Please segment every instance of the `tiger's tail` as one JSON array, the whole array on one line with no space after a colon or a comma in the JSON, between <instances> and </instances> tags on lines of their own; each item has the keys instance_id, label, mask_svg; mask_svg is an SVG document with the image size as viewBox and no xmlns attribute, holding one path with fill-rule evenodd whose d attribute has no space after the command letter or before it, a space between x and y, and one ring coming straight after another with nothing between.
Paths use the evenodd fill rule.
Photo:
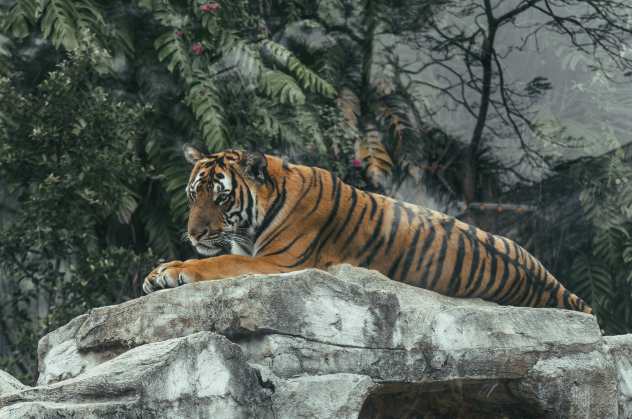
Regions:
<instances>
[{"instance_id":1,"label":"tiger's tail","mask_svg":"<svg viewBox=\"0 0 632 419\"><path fill-rule=\"evenodd\" d=\"M548 272L540 262L527 252L524 251L525 260L520 273L523 277L525 286L524 292L520 293L518 292L510 294L496 302L503 304L544 308L557 308L583 312L595 316L594 312L582 299L565 288L553 275Z\"/></svg>"}]
</instances>

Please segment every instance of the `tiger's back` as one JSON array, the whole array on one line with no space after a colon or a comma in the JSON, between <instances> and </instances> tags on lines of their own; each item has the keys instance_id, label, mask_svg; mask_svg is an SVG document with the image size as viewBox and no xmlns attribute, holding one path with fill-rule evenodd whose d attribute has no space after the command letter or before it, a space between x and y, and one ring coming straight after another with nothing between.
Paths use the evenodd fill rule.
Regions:
<instances>
[{"instance_id":1,"label":"tiger's back","mask_svg":"<svg viewBox=\"0 0 632 419\"><path fill-rule=\"evenodd\" d=\"M568 291L530 254L511 240L492 235L439 212L358 190L344 183L324 170L291 165L281 162L279 175L286 179L286 205L293 209L280 218L256 252L257 256L287 254L293 262L281 265L288 270L310 267L325 269L330 265L344 263L377 270L394 280L456 297L474 297L509 305L539 307L557 307L593 314L591 309L578 297ZM305 225L320 227L306 231Z\"/></svg>"}]
</instances>

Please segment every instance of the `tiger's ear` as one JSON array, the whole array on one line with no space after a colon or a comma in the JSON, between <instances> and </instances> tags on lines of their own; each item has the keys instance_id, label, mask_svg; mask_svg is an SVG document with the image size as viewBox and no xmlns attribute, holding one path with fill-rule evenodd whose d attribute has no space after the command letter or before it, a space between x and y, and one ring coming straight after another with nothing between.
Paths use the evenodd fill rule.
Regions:
<instances>
[{"instance_id":1,"label":"tiger's ear","mask_svg":"<svg viewBox=\"0 0 632 419\"><path fill-rule=\"evenodd\" d=\"M246 151L248 150L242 152L242 156L238 163L239 166L243 173L259 184L264 184L268 179L267 165L268 165L267 159L263 153L255 151Z\"/></svg>"},{"instance_id":2,"label":"tiger's ear","mask_svg":"<svg viewBox=\"0 0 632 419\"><path fill-rule=\"evenodd\" d=\"M207 157L202 151L195 147L187 143L183 145L183 149L185 158L190 164L195 165L198 161Z\"/></svg>"}]
</instances>

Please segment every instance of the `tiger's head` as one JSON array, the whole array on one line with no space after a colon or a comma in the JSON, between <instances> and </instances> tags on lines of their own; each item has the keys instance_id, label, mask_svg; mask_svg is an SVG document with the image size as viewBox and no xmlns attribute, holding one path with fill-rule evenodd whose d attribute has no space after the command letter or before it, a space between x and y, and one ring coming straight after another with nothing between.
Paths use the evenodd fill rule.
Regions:
<instances>
[{"instance_id":1,"label":"tiger's head","mask_svg":"<svg viewBox=\"0 0 632 419\"><path fill-rule=\"evenodd\" d=\"M190 211L188 223L188 231L185 236L199 254L209 257L221 254L238 254L252 256L253 242L260 213L257 200L259 190L264 187L269 180L266 156L260 152L239 150L228 150L208 156L188 143L183 148L186 160L194 166L186 190Z\"/></svg>"}]
</instances>

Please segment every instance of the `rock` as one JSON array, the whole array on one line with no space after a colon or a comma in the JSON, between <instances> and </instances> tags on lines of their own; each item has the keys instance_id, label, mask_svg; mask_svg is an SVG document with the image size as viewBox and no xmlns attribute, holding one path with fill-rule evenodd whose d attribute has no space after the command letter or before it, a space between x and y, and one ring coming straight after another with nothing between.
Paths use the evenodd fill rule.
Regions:
<instances>
[{"instance_id":1,"label":"rock","mask_svg":"<svg viewBox=\"0 0 632 419\"><path fill-rule=\"evenodd\" d=\"M618 417L628 419L632 418L632 334L618 336L608 336L603 339L607 342L608 352L612 357L616 374L616 378L618 398Z\"/></svg>"},{"instance_id":2,"label":"rock","mask_svg":"<svg viewBox=\"0 0 632 419\"><path fill-rule=\"evenodd\" d=\"M259 384L257 373L249 366L239 347L221 336L210 332L201 332L189 336L146 345L129 351L78 376L55 384L33 388L0 396L0 403L6 407L0 410L0 418L61 417L104 417L126 418L131 417L156 418L160 417L179 418L210 418L214 417L231 418L255 417L260 418L273 418L269 397Z\"/></svg>"},{"instance_id":3,"label":"rock","mask_svg":"<svg viewBox=\"0 0 632 419\"><path fill-rule=\"evenodd\" d=\"M1 370L0 371L0 396L5 394L23 390L29 388L29 387L23 384L18 380L9 374Z\"/></svg>"},{"instance_id":4,"label":"rock","mask_svg":"<svg viewBox=\"0 0 632 419\"><path fill-rule=\"evenodd\" d=\"M219 406L217 399L191 398L200 391L200 376L213 376L207 386L217 387L213 368L201 364L219 362L233 376L251 377L227 390L232 396L249 387L253 398L232 407L252 410L235 412L233 417L264 417L272 413L277 418L396 418L400 417L527 418L630 418L632 410L632 341L630 336L603 338L592 315L564 310L505 307L475 299L455 299L389 280L377 272L340 264L325 272L314 269L278 275L246 275L238 278L185 285L114 306L98 308L41 339L39 348L40 370L39 387L0 398L7 403L0 416L27 417L32 412L71 412L63 416L89 417L134 412L157 412L152 406ZM188 390L176 396L155 392L146 402L133 398L150 388L151 377L166 376L169 365L186 365L189 378L165 382L166 388L176 388L188 379ZM230 348L234 356L229 362L220 349L199 362L205 344ZM100 387L96 383L110 382L116 369L122 384ZM204 409L186 411L191 417L204 417ZM186 340L214 335L196 346ZM169 360L157 367L158 352ZM208 371L198 376L191 375L196 368ZM54 395L72 394L66 402ZM96 397L96 393L107 390L108 396ZM187 349L173 349L170 345L184 345ZM210 332L223 335L238 347ZM142 358L150 349L154 356ZM120 388L129 389L123 398ZM147 367L151 372L135 373Z\"/></svg>"},{"instance_id":5,"label":"rock","mask_svg":"<svg viewBox=\"0 0 632 419\"><path fill-rule=\"evenodd\" d=\"M84 351L79 353L75 339L76 333L90 315L83 315L74 319L66 325L58 329L54 333L50 333L40 340L38 347L39 369L38 385L50 384L75 377L83 372L91 369L102 363L115 357L126 351L126 348L103 348L99 351Z\"/></svg>"},{"instance_id":6,"label":"rock","mask_svg":"<svg viewBox=\"0 0 632 419\"><path fill-rule=\"evenodd\" d=\"M281 379L271 372L269 368L262 366L252 365L259 370L262 377L262 381L271 383L275 390L271 397L276 419L312 418L356 419L364 401L375 384L368 376L347 373L312 376L299 376L292 379Z\"/></svg>"}]
</instances>

